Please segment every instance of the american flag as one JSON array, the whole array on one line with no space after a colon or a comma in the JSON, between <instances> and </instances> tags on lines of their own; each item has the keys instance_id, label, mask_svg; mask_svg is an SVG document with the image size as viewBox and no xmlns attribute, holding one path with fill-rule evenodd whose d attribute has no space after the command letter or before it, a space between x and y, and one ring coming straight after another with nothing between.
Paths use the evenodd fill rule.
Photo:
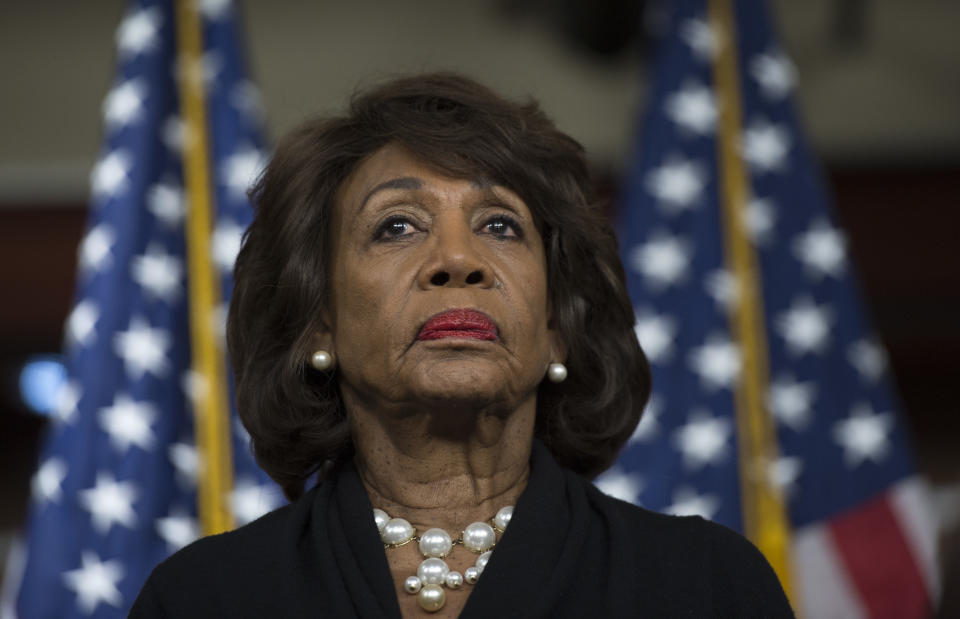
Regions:
<instances>
[{"instance_id":1,"label":"american flag","mask_svg":"<svg viewBox=\"0 0 960 619\"><path fill-rule=\"evenodd\" d=\"M217 355L224 355L222 332L230 292L232 267L252 213L245 192L263 164L258 92L246 76L237 30L235 9L230 0L183 1L178 11L171 0L133 0L116 33L117 77L103 103L104 145L91 177L89 226L80 245L76 300L65 327L65 357L70 379L59 394L57 411L32 485L33 499L19 569L8 569L4 615L14 617L124 617L154 565L205 532L198 520L197 485L208 470L195 442L193 404L202 390L218 388L191 367L189 299L195 274L187 265L188 238L184 231L196 209L185 186L184 160L201 141L181 112L180 79L202 74L207 127L200 127L208 147L210 222L208 241L211 291L222 302L203 318L215 324ZM281 493L254 464L246 434L230 410L224 441L232 443L233 485L223 500L236 525L245 524L281 503ZM191 11L203 44L192 59L185 55L180 29L185 11Z\"/></svg>"},{"instance_id":2,"label":"american flag","mask_svg":"<svg viewBox=\"0 0 960 619\"><path fill-rule=\"evenodd\" d=\"M634 160L625 182L620 225L622 253L636 314L636 334L652 364L654 393L642 420L615 466L596 481L607 492L652 509L681 515L696 514L746 533L767 555L784 582L798 615L809 617L928 617L937 594L933 525L886 371L885 354L863 314L843 232L836 227L823 181L801 133L792 100L796 71L775 40L763 3L752 0L677 0L669 5ZM758 385L754 416L748 411L750 384ZM749 311L757 313L753 324L742 318Z\"/></svg>"}]
</instances>

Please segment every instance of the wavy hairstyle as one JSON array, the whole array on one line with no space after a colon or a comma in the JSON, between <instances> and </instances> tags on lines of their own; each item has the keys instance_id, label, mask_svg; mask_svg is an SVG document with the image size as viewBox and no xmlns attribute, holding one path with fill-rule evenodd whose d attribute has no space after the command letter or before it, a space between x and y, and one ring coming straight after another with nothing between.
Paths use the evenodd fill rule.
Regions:
<instances>
[{"instance_id":1,"label":"wavy hairstyle","mask_svg":"<svg viewBox=\"0 0 960 619\"><path fill-rule=\"evenodd\" d=\"M262 176L251 190L256 213L236 262L235 285L227 325L228 349L235 374L238 408L259 464L293 499L303 494L305 481L327 462L352 454L350 427L335 375L323 374L310 368L311 342L331 290L328 271L333 243L330 231L337 189L362 159L389 143L399 143L438 171L456 178L486 177L516 192L528 205L544 243L549 298L554 309L554 324L567 348L569 377L559 385L544 381L539 388L535 432L562 465L591 478L609 466L637 424L650 391L650 369L633 333L634 317L614 236L601 210L591 202L592 190L582 147L554 126L535 102L516 103L463 76L444 72L400 78L354 96L345 116L308 121L282 139Z\"/></svg>"}]
</instances>

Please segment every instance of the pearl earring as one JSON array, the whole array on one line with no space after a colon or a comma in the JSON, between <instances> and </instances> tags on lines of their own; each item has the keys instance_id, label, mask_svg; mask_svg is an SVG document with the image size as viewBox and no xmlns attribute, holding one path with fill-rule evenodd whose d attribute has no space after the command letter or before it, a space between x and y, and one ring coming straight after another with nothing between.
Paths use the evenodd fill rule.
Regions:
<instances>
[{"instance_id":1,"label":"pearl earring","mask_svg":"<svg viewBox=\"0 0 960 619\"><path fill-rule=\"evenodd\" d=\"M550 381L554 383L561 383L567 378L568 372L566 366L561 363L551 363L548 367L547 375Z\"/></svg>"},{"instance_id":2,"label":"pearl earring","mask_svg":"<svg viewBox=\"0 0 960 619\"><path fill-rule=\"evenodd\" d=\"M329 369L333 366L333 357L327 350L319 350L314 352L311 358L311 364L317 371L325 371Z\"/></svg>"}]
</instances>

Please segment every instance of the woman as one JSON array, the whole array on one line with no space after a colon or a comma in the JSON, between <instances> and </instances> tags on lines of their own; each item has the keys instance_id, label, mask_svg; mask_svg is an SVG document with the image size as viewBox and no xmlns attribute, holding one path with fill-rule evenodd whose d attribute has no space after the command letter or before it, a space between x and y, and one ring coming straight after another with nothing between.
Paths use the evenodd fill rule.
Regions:
<instances>
[{"instance_id":1,"label":"woman","mask_svg":"<svg viewBox=\"0 0 960 619\"><path fill-rule=\"evenodd\" d=\"M586 480L608 467L637 423L650 388L648 366L632 332L633 316L614 239L601 214L589 204L590 186L581 146L555 128L534 103L517 106L462 76L437 74L397 80L354 98L348 116L308 123L284 139L253 193L257 211L238 260L228 328L239 410L259 462L294 502L237 531L200 540L157 567L135 603L134 616L252 616L413 617L432 612L444 617L743 616L791 616L791 611L774 574L758 552L735 533L697 518L675 518L651 513L603 495ZM324 480L304 494L305 483L319 471Z\"/></svg>"}]
</instances>

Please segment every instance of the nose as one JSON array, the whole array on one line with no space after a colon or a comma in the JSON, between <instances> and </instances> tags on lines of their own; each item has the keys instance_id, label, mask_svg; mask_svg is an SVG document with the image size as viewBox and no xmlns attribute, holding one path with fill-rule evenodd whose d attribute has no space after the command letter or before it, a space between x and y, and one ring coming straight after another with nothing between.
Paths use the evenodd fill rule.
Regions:
<instances>
[{"instance_id":1,"label":"nose","mask_svg":"<svg viewBox=\"0 0 960 619\"><path fill-rule=\"evenodd\" d=\"M424 289L440 287L472 287L487 288L492 287L494 280L490 267L483 255L481 242L473 233L468 223L457 218L453 221L436 222L431 232L428 248L429 254L418 277L419 286Z\"/></svg>"}]
</instances>

